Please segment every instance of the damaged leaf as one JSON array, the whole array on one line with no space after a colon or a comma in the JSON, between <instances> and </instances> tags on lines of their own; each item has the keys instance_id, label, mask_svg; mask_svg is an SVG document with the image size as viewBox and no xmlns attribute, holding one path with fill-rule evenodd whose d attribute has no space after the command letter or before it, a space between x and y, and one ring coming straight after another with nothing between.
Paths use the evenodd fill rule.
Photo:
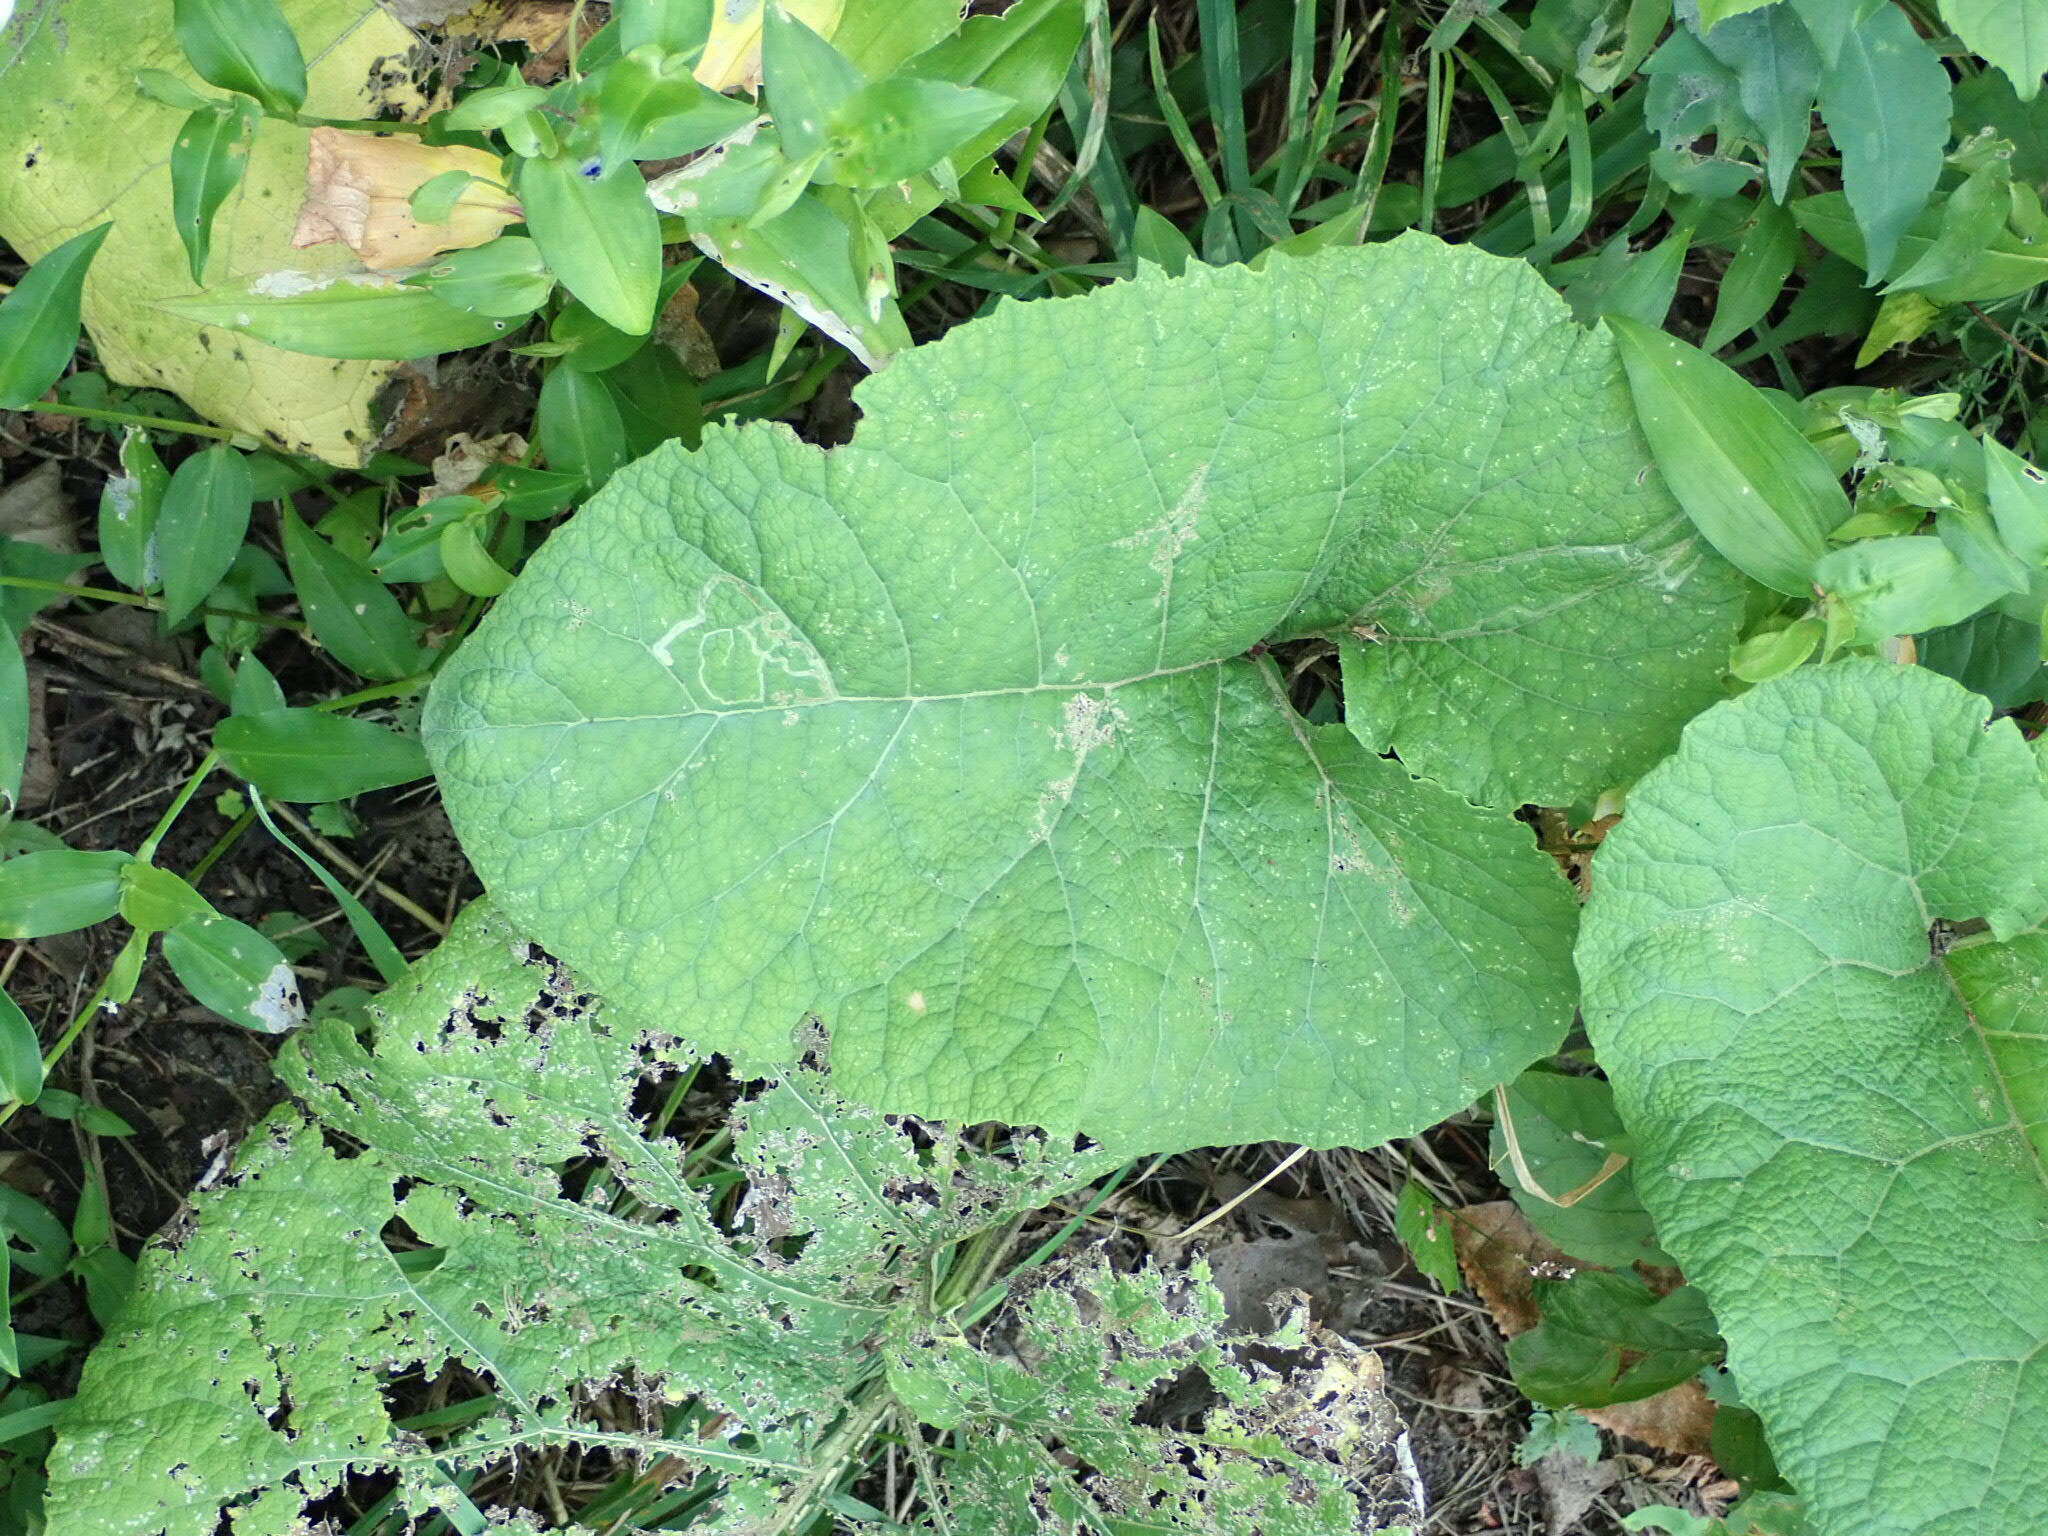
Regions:
<instances>
[{"instance_id":1,"label":"damaged leaf","mask_svg":"<svg viewBox=\"0 0 2048 1536\"><path fill-rule=\"evenodd\" d=\"M497 182L501 174L497 156L459 145L429 146L405 135L379 135L317 127L309 138L305 196L292 237L293 246L300 249L331 242L343 243L370 271L395 271L424 265L442 252L484 245L521 216L517 202ZM424 219L414 204L414 194L438 178L452 174L468 176L441 219Z\"/></svg>"},{"instance_id":2,"label":"damaged leaf","mask_svg":"<svg viewBox=\"0 0 2048 1536\"><path fill-rule=\"evenodd\" d=\"M728 1481L717 1502L727 1513L776 1506L813 1471L821 1437L856 1395L883 1389L871 1346L898 1308L915 1306L929 1255L1107 1170L1101 1154L1072 1155L1027 1134L985 1152L934 1126L927 1135L840 1102L817 1072L801 1068L739 1105L733 1159L750 1182L733 1219L688 1179L681 1144L650 1132L634 1104L636 1089L691 1063L690 1048L602 1011L574 979L481 907L464 916L451 939L376 1007L370 1041L345 1019L327 1019L286 1047L280 1070L299 1100L253 1132L227 1185L198 1197L196 1223L146 1260L133 1306L97 1351L61 1420L48 1503L51 1528L115 1536L211 1536L230 1503L238 1536L284 1536L348 1469L389 1474L410 1508L429 1510L440 1492L438 1465L485 1464L513 1447L618 1446ZM482 1375L497 1399L489 1412L430 1444L393 1426L383 1391L393 1369L438 1371L451 1362ZM729 1415L729 1433L699 1434L688 1415L623 1434L582 1410L590 1392L633 1381L657 1404L699 1404L698 1423Z\"/></svg>"},{"instance_id":3,"label":"damaged leaf","mask_svg":"<svg viewBox=\"0 0 2048 1536\"><path fill-rule=\"evenodd\" d=\"M1171 1279L1151 1270L1118 1274L1097 1251L1036 1280L1009 1318L1004 1352L987 1351L907 1310L897 1312L884 1351L891 1386L925 1423L955 1432L954 1450L923 1494L936 1507L929 1530L986 1536L1038 1536L1041 1532L1135 1529L1237 1536L1332 1536L1377 1530L1421 1516L1419 1489L1400 1470L1401 1419L1385 1391L1379 1359L1337 1334L1309 1327L1287 1375L1245 1363L1204 1262ZM1192 1368L1200 1371L1214 1399L1197 1427L1156 1428L1144 1422L1147 1399ZM1282 1326L1281 1337L1306 1328L1298 1316ZM1073 1476L1077 1460L1091 1471L1085 1480Z\"/></svg>"},{"instance_id":4,"label":"damaged leaf","mask_svg":"<svg viewBox=\"0 0 2048 1536\"><path fill-rule=\"evenodd\" d=\"M1567 1255L1538 1231L1512 1202L1498 1201L1463 1208L1449 1215L1462 1269L1512 1347L1544 1321L1536 1299L1539 1277L1569 1274L1574 1269ZM1698 1379L1689 1379L1645 1397L1589 1407L1585 1416L1596 1424L1658 1448L1687 1456L1709 1454L1718 1417L1716 1405ZM1660 1272L1659 1283L1670 1284L1672 1271Z\"/></svg>"},{"instance_id":5,"label":"damaged leaf","mask_svg":"<svg viewBox=\"0 0 2048 1536\"><path fill-rule=\"evenodd\" d=\"M163 935L163 956L183 985L199 1003L243 1027L271 1034L287 1033L305 1020L296 978L282 953L273 942L255 928L210 911L185 919Z\"/></svg>"},{"instance_id":6,"label":"damaged leaf","mask_svg":"<svg viewBox=\"0 0 2048 1536\"><path fill-rule=\"evenodd\" d=\"M503 1467L512 1453L573 1446L653 1467L697 1496L699 1531L795 1530L852 1454L835 1431L847 1423L922 1441L922 1425L951 1435L946 1455L922 1463L917 1530L939 1536L1038 1536L1047 1531L1143 1529L1166 1536L1359 1536L1421 1519L1423 1494L1376 1356L1296 1314L1264 1340L1233 1333L1203 1264L1180 1276L1116 1271L1099 1250L1010 1275L1008 1302L972 1340L930 1289L951 1248L1109 1171L1102 1151L1070 1152L1028 1132L992 1138L884 1117L845 1104L810 1063L752 1091L731 1110L730 1174L702 1180L688 1149L643 1118L663 1085L696 1061L685 1042L633 1027L484 906L358 1024L330 1017L286 1044L279 1069L298 1100L257 1128L225 1184L196 1198L194 1220L144 1258L134 1298L60 1415L48 1502L51 1528L115 1536L212 1536L228 1509L238 1536L299 1532L347 1472L390 1480L401 1517L437 1508L446 1469ZM476 1414L440 1431L400 1431L385 1397L394 1373L472 1372L487 1393ZM1168 1384L1184 1383L1203 1410L1160 1428L1150 1407Z\"/></svg>"}]
</instances>

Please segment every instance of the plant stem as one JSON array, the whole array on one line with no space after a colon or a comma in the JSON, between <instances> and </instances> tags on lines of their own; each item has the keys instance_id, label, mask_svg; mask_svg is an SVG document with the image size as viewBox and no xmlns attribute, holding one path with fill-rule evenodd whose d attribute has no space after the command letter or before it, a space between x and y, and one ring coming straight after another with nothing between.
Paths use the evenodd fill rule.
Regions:
<instances>
[{"instance_id":1,"label":"plant stem","mask_svg":"<svg viewBox=\"0 0 2048 1536\"><path fill-rule=\"evenodd\" d=\"M109 588L92 587L22 576L0 575L0 588L8 587L56 593L67 596L120 604L157 612L167 612L167 606L162 600ZM202 614L254 623L270 627L286 629L303 634L308 632L307 625L301 621L281 618L259 613L202 604L195 611Z\"/></svg>"},{"instance_id":2,"label":"plant stem","mask_svg":"<svg viewBox=\"0 0 2048 1536\"><path fill-rule=\"evenodd\" d=\"M822 1441L811 1470L771 1519L761 1527L761 1536L784 1536L817 1513L811 1504L835 1480L893 1410L893 1398L884 1390L872 1390L851 1406L845 1419Z\"/></svg>"},{"instance_id":3,"label":"plant stem","mask_svg":"<svg viewBox=\"0 0 2048 1536\"><path fill-rule=\"evenodd\" d=\"M1966 302L1965 307L1980 321L2017 351L2035 363L2048 366L2048 358L2032 349L1995 320L1976 304Z\"/></svg>"},{"instance_id":4,"label":"plant stem","mask_svg":"<svg viewBox=\"0 0 2048 1536\"><path fill-rule=\"evenodd\" d=\"M64 415L92 421L178 432L230 442L243 435L230 429L203 423L191 422L102 408L81 406L60 402L39 401L23 409L25 413Z\"/></svg>"},{"instance_id":5,"label":"plant stem","mask_svg":"<svg viewBox=\"0 0 2048 1536\"><path fill-rule=\"evenodd\" d=\"M150 833L137 848L136 857L145 863L153 861L156 851L179 815L190 802L202 782L220 762L218 752L210 749L174 798Z\"/></svg>"},{"instance_id":6,"label":"plant stem","mask_svg":"<svg viewBox=\"0 0 2048 1536\"><path fill-rule=\"evenodd\" d=\"M256 822L257 814L253 807L243 811L194 865L188 879L195 887L212 868Z\"/></svg>"},{"instance_id":7,"label":"plant stem","mask_svg":"<svg viewBox=\"0 0 2048 1536\"><path fill-rule=\"evenodd\" d=\"M426 131L427 124L384 119L339 119L300 115L295 120L298 126L313 128L323 127L348 131L372 133L394 133L419 135Z\"/></svg>"}]
</instances>

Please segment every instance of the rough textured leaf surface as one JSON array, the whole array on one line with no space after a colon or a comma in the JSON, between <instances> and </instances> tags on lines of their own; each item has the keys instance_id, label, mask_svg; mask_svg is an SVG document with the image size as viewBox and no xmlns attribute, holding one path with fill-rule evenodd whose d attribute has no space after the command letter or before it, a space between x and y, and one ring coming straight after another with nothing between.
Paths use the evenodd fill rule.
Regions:
<instances>
[{"instance_id":1,"label":"rough textured leaf surface","mask_svg":"<svg viewBox=\"0 0 2048 1536\"><path fill-rule=\"evenodd\" d=\"M1848 661L1790 675L1711 711L1687 729L1682 750L1634 789L1624 821L1599 852L1579 949L1589 1029L1639 1150L1634 1169L1663 1244L1713 1303L1743 1393L1826 1536L2027 1536L2048 1523L2048 1174L2048 941L2048 797L2039 763L2010 722L1986 727L1987 701L1926 670ZM1989 928L1950 950L1951 926L1979 919Z\"/></svg>"},{"instance_id":2,"label":"rough textured leaf surface","mask_svg":"<svg viewBox=\"0 0 2048 1536\"><path fill-rule=\"evenodd\" d=\"M937 1128L907 1126L840 1103L813 1069L797 1069L738 1108L732 1159L748 1183L737 1221L715 1219L715 1192L689 1182L681 1143L645 1133L634 1090L690 1059L680 1043L617 1024L557 965L482 907L378 1009L373 1046L335 1019L288 1047L281 1067L304 1107L279 1111L253 1134L227 1184L197 1197L193 1220L149 1256L126 1321L97 1348L60 1424L49 1493L50 1529L106 1536L213 1536L232 1503L236 1536L307 1531L303 1510L352 1470L395 1474L407 1508L433 1508L452 1469L501 1462L513 1449L569 1442L731 1478L722 1499L735 1510L771 1508L810 1473L818 1440L876 1369L871 1347L896 1305L919 1295L930 1254L1103 1172L1100 1154L1071 1155L1028 1135L986 1153ZM479 1420L432 1445L395 1428L384 1393L395 1372L435 1373L451 1361L483 1376L500 1401ZM642 1421L623 1429L585 1413L591 1391L634 1387ZM719 1412L730 1416L731 1435L698 1432ZM690 1399L705 1407L696 1419L669 1412Z\"/></svg>"},{"instance_id":3,"label":"rough textured leaf surface","mask_svg":"<svg viewBox=\"0 0 2048 1536\"><path fill-rule=\"evenodd\" d=\"M666 448L624 472L539 554L436 685L426 729L451 812L472 859L507 911L600 987L753 1066L787 1059L792 1028L813 1013L831 1032L836 1085L867 1103L944 1118L1031 1121L1159 1147L1268 1137L1363 1145L1431 1123L1551 1047L1571 1013L1569 892L1499 807L1582 796L1646 766L1717 689L1738 588L1653 480L1608 336L1583 330L1526 265L1407 236L1386 246L1118 286L1084 299L1008 307L904 358L860 388L865 421L854 445L824 454L771 427L708 434L701 453ZM1345 665L1348 727L1304 725L1261 641L1337 634L1357 642Z\"/></svg>"}]
</instances>

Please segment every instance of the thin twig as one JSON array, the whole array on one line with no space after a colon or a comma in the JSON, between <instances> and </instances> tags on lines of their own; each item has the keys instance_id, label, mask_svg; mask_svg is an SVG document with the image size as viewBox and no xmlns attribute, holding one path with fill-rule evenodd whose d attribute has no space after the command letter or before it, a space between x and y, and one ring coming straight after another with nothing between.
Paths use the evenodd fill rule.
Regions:
<instances>
[{"instance_id":1,"label":"thin twig","mask_svg":"<svg viewBox=\"0 0 2048 1536\"><path fill-rule=\"evenodd\" d=\"M1984 310L1974 303L1965 301L1965 307L1997 335L2026 357L2038 364L2048 368L2048 358L2030 348L1988 315Z\"/></svg>"},{"instance_id":2,"label":"thin twig","mask_svg":"<svg viewBox=\"0 0 2048 1536\"><path fill-rule=\"evenodd\" d=\"M1206 1215L1174 1235L1174 1242L1183 1241L1226 1215L1266 1186L1306 1155L1309 1149L1304 1146L1298 1146L1258 1180Z\"/></svg>"},{"instance_id":3,"label":"thin twig","mask_svg":"<svg viewBox=\"0 0 2048 1536\"><path fill-rule=\"evenodd\" d=\"M272 802L269 809L317 850L327 861L353 880L367 880L383 899L411 917L423 927L441 937L447 937L447 925L404 893L381 879L350 858L285 806Z\"/></svg>"}]
</instances>

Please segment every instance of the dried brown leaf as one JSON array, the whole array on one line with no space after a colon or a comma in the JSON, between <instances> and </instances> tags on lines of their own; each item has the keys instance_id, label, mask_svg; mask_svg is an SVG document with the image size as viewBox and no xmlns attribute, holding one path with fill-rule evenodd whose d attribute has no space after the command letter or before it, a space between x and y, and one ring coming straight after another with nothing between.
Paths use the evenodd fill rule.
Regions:
<instances>
[{"instance_id":1,"label":"dried brown leaf","mask_svg":"<svg viewBox=\"0 0 2048 1536\"><path fill-rule=\"evenodd\" d=\"M305 198L292 239L296 248L335 242L347 245L371 271L389 271L422 265L441 252L482 245L521 216L516 201L494 183L500 175L500 160L486 152L461 146L430 146L400 135L383 136L319 127L310 134ZM409 199L420 186L447 171L462 171L480 179L467 185L446 223L424 224L414 217Z\"/></svg>"},{"instance_id":2,"label":"dried brown leaf","mask_svg":"<svg viewBox=\"0 0 2048 1536\"><path fill-rule=\"evenodd\" d=\"M1533 1280L1541 1266L1581 1267L1536 1231L1512 1202L1503 1200L1466 1207L1454 1212L1454 1238L1462 1269L1506 1337L1511 1338L1535 1326L1541 1318L1534 1299ZM1681 1455L1709 1455L1715 1405L1697 1380L1690 1380L1646 1399L1582 1411L1594 1423L1654 1447ZM1668 1292L1678 1281L1674 1272L1642 1271L1653 1288Z\"/></svg>"}]
</instances>

